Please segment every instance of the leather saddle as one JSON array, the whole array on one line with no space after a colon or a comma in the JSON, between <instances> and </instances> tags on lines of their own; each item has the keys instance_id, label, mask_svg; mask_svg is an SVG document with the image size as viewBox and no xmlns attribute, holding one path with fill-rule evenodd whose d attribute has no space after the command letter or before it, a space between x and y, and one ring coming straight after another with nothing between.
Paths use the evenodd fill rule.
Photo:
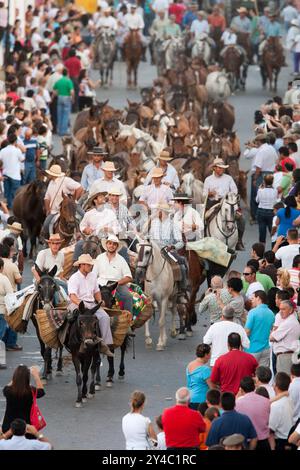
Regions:
<instances>
[{"instance_id":1,"label":"leather saddle","mask_svg":"<svg viewBox=\"0 0 300 470\"><path fill-rule=\"evenodd\" d=\"M172 256L172 252L168 251L164 248L161 251L161 253L164 258L169 264L172 269L174 281L176 282L180 282L181 280L181 272L179 264L177 259L176 259Z\"/></svg>"}]
</instances>

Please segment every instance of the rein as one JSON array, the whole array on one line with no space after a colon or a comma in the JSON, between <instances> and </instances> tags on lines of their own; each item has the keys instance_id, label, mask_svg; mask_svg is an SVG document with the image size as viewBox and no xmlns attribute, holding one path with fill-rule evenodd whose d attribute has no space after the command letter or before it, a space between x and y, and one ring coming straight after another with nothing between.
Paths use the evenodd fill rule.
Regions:
<instances>
[{"instance_id":1,"label":"rein","mask_svg":"<svg viewBox=\"0 0 300 470\"><path fill-rule=\"evenodd\" d=\"M146 270L153 262L154 258L153 253L153 248L151 244L150 242L147 246L151 246L151 254L150 256L151 260L149 260L149 264L147 266L143 266L139 268L141 269L141 268ZM159 277L163 270L167 261L168 260L164 259L163 265L160 271L152 280L146 279L145 280L145 281L150 283L154 281ZM147 244L143 244L142 246L141 244L141 250L140 250L138 258L138 262L141 261L142 261L144 254L144 248L146 245ZM140 266L136 266L138 267Z\"/></svg>"}]
</instances>

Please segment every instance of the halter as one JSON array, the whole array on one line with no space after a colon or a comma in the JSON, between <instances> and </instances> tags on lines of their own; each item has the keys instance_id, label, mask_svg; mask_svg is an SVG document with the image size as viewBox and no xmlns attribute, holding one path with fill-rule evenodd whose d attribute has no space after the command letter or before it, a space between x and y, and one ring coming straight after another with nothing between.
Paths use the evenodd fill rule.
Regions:
<instances>
[{"instance_id":1,"label":"halter","mask_svg":"<svg viewBox=\"0 0 300 470\"><path fill-rule=\"evenodd\" d=\"M235 233L237 229L236 223L234 226L234 229L231 231L229 235L227 235L219 225L218 217L217 216L216 223L217 227L220 232L224 237L226 241L226 245L228 245L228 239L233 236L234 232ZM236 206L237 201L236 201L233 203L224 198L223 199L221 205L222 206L224 202L229 205L233 207L235 204ZM231 219L225 221L228 223L235 223L235 220L229 220Z\"/></svg>"},{"instance_id":2,"label":"halter","mask_svg":"<svg viewBox=\"0 0 300 470\"><path fill-rule=\"evenodd\" d=\"M140 244L141 247L139 251L138 257L137 268L141 269L146 271L148 267L152 264L154 260L153 249L151 242L144 242ZM139 262L143 262L144 253L144 249L147 245L149 248L150 246L151 250L149 257L149 262L147 266L139 266ZM156 277L151 280L147 279L145 279L145 281L150 283L152 282L159 277L163 270L165 266L167 260L165 258L163 264L163 265L160 271L157 275Z\"/></svg>"}]
</instances>

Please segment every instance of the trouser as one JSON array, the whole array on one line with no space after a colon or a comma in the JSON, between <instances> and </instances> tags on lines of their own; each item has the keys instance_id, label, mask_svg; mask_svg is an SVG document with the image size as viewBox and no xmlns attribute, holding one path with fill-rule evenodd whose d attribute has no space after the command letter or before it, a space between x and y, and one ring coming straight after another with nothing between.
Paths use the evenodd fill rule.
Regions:
<instances>
[{"instance_id":1,"label":"trouser","mask_svg":"<svg viewBox=\"0 0 300 470\"><path fill-rule=\"evenodd\" d=\"M0 314L0 342L1 340L4 344L5 342L6 347L13 347L16 345L17 339L17 333L10 328L5 319L3 314ZM0 363L2 363L1 360L0 358Z\"/></svg>"},{"instance_id":2,"label":"trouser","mask_svg":"<svg viewBox=\"0 0 300 470\"><path fill-rule=\"evenodd\" d=\"M78 103L79 91L79 87L78 78L76 77L71 77L71 80L73 84L74 88L74 101L72 105L72 112L74 113L78 111Z\"/></svg>"},{"instance_id":3,"label":"trouser","mask_svg":"<svg viewBox=\"0 0 300 470\"><path fill-rule=\"evenodd\" d=\"M69 96L58 96L57 107L57 130L59 135L62 136L67 134L68 132L70 122L71 106L71 97Z\"/></svg>"},{"instance_id":4,"label":"trouser","mask_svg":"<svg viewBox=\"0 0 300 470\"><path fill-rule=\"evenodd\" d=\"M127 285L123 285L121 286L119 285L116 290L116 295L120 302L121 301L123 304L123 309L126 310L130 311L132 314L133 310L133 301L131 293L130 293Z\"/></svg>"},{"instance_id":5,"label":"trouser","mask_svg":"<svg viewBox=\"0 0 300 470\"><path fill-rule=\"evenodd\" d=\"M294 71L295 73L299 73L300 57L300 52L293 52L293 61Z\"/></svg>"},{"instance_id":6,"label":"trouser","mask_svg":"<svg viewBox=\"0 0 300 470\"><path fill-rule=\"evenodd\" d=\"M57 97L56 95L52 95L52 97L49 108L50 110L51 121L53 126L53 133L56 133L57 131Z\"/></svg>"},{"instance_id":7,"label":"trouser","mask_svg":"<svg viewBox=\"0 0 300 470\"><path fill-rule=\"evenodd\" d=\"M40 169L46 171L47 169L47 158L45 159L41 159L39 160L40 164Z\"/></svg>"},{"instance_id":8,"label":"trouser","mask_svg":"<svg viewBox=\"0 0 300 470\"><path fill-rule=\"evenodd\" d=\"M23 182L24 185L31 182L36 179L36 167L35 162L27 162L29 163L25 163L25 169L24 173Z\"/></svg>"},{"instance_id":9,"label":"trouser","mask_svg":"<svg viewBox=\"0 0 300 470\"><path fill-rule=\"evenodd\" d=\"M254 180L255 174L252 174L251 179L251 185L250 206L250 210L251 216L253 220L256 220L257 215L258 205L256 201L257 192L259 187L263 182L264 175L271 174L273 173L268 171L266 172L261 172L258 176L254 185Z\"/></svg>"},{"instance_id":10,"label":"trouser","mask_svg":"<svg viewBox=\"0 0 300 470\"><path fill-rule=\"evenodd\" d=\"M288 353L286 354L277 354L277 361L276 365L277 373L280 372L284 372L290 375L292 362L292 354L294 353Z\"/></svg>"},{"instance_id":11,"label":"trouser","mask_svg":"<svg viewBox=\"0 0 300 470\"><path fill-rule=\"evenodd\" d=\"M256 359L260 367L261 366L270 367L270 349L268 348L266 349L264 349L264 350L257 353L251 353Z\"/></svg>"},{"instance_id":12,"label":"trouser","mask_svg":"<svg viewBox=\"0 0 300 470\"><path fill-rule=\"evenodd\" d=\"M188 268L186 258L183 256L179 255L177 251L173 250L171 252L171 256L175 258L177 260L179 268L180 268L181 275L181 279L179 282L179 286L181 290L185 291L187 288Z\"/></svg>"},{"instance_id":13,"label":"trouser","mask_svg":"<svg viewBox=\"0 0 300 470\"><path fill-rule=\"evenodd\" d=\"M259 242L264 243L266 242L266 238L267 228L270 234L272 234L271 233L274 214L273 213L273 209L264 209L258 208L257 211L257 219L259 227Z\"/></svg>"},{"instance_id":14,"label":"trouser","mask_svg":"<svg viewBox=\"0 0 300 470\"><path fill-rule=\"evenodd\" d=\"M7 203L8 208L11 209L15 195L16 191L17 191L21 184L21 180L16 180L7 176L4 175L4 193Z\"/></svg>"},{"instance_id":15,"label":"trouser","mask_svg":"<svg viewBox=\"0 0 300 470\"><path fill-rule=\"evenodd\" d=\"M270 445L268 439L263 439L265 440L259 440L257 441L257 445L255 449L257 451L262 450L266 451L271 450Z\"/></svg>"},{"instance_id":16,"label":"trouser","mask_svg":"<svg viewBox=\"0 0 300 470\"><path fill-rule=\"evenodd\" d=\"M144 21L145 25L144 30L144 34L145 36L149 36L149 29L151 26L153 22L155 17L155 13L153 11L149 11L151 12L144 13Z\"/></svg>"},{"instance_id":17,"label":"trouser","mask_svg":"<svg viewBox=\"0 0 300 470\"><path fill-rule=\"evenodd\" d=\"M100 307L95 314L98 319L99 323L101 337L106 344L108 345L112 345L113 341L110 324L110 318L108 314L101 308ZM86 308L91 309L95 306L95 302L84 302ZM71 303L68 308L71 312L78 309L78 306L72 303Z\"/></svg>"},{"instance_id":18,"label":"trouser","mask_svg":"<svg viewBox=\"0 0 300 470\"><path fill-rule=\"evenodd\" d=\"M285 450L285 446L289 445L288 444L288 440L286 439L275 439L275 450L278 451L283 451Z\"/></svg>"}]
</instances>

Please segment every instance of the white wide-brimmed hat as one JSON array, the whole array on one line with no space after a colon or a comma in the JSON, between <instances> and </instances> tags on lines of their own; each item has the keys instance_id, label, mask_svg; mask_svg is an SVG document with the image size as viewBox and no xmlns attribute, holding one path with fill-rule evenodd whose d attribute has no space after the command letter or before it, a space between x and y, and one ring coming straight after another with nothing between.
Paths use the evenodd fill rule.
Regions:
<instances>
[{"instance_id":1,"label":"white wide-brimmed hat","mask_svg":"<svg viewBox=\"0 0 300 470\"><path fill-rule=\"evenodd\" d=\"M226 169L227 167L228 169L229 165L226 165L224 161L222 160L224 159L219 158L215 158L213 162L213 166L215 166Z\"/></svg>"},{"instance_id":2,"label":"white wide-brimmed hat","mask_svg":"<svg viewBox=\"0 0 300 470\"><path fill-rule=\"evenodd\" d=\"M65 176L65 175L64 171L63 173L60 166L56 164L54 165L52 165L49 170L45 170L47 171L45 172L51 176L58 177Z\"/></svg>"},{"instance_id":3,"label":"white wide-brimmed hat","mask_svg":"<svg viewBox=\"0 0 300 470\"><path fill-rule=\"evenodd\" d=\"M94 265L94 261L90 255L88 254L83 254L81 255L80 255L77 261L73 263L73 266L80 266L82 264L88 264L93 266Z\"/></svg>"},{"instance_id":4,"label":"white wide-brimmed hat","mask_svg":"<svg viewBox=\"0 0 300 470\"><path fill-rule=\"evenodd\" d=\"M46 242L51 243L61 243L65 240L61 238L59 233L55 233L55 234L50 235L49 239L46 239Z\"/></svg>"},{"instance_id":5,"label":"white wide-brimmed hat","mask_svg":"<svg viewBox=\"0 0 300 470\"><path fill-rule=\"evenodd\" d=\"M152 172L151 177L154 178L163 177L164 175L164 173L162 169L158 167L155 167Z\"/></svg>"},{"instance_id":6,"label":"white wide-brimmed hat","mask_svg":"<svg viewBox=\"0 0 300 470\"><path fill-rule=\"evenodd\" d=\"M105 171L109 171L112 172L117 171L117 169L114 164L114 162L108 161L107 161L102 165L101 170Z\"/></svg>"},{"instance_id":7,"label":"white wide-brimmed hat","mask_svg":"<svg viewBox=\"0 0 300 470\"><path fill-rule=\"evenodd\" d=\"M168 161L172 160L172 157L171 157L169 152L165 150L164 150L162 151L161 151L158 157L158 159L166 161Z\"/></svg>"},{"instance_id":8,"label":"white wide-brimmed hat","mask_svg":"<svg viewBox=\"0 0 300 470\"><path fill-rule=\"evenodd\" d=\"M107 195L107 191L105 190L97 190L95 191L89 195L89 196L86 203L86 207L91 207L92 204L96 197L101 194L106 195Z\"/></svg>"},{"instance_id":9,"label":"white wide-brimmed hat","mask_svg":"<svg viewBox=\"0 0 300 470\"><path fill-rule=\"evenodd\" d=\"M119 188L115 187L114 187L109 190L108 191L108 195L112 195L121 196L123 194L121 190Z\"/></svg>"},{"instance_id":10,"label":"white wide-brimmed hat","mask_svg":"<svg viewBox=\"0 0 300 470\"><path fill-rule=\"evenodd\" d=\"M106 246L108 241L110 241L118 244L118 248L117 252L121 248L119 239L118 238L116 235L111 234L107 237L109 238L105 238L101 239L101 243L104 250L107 251L107 246Z\"/></svg>"},{"instance_id":11,"label":"white wide-brimmed hat","mask_svg":"<svg viewBox=\"0 0 300 470\"><path fill-rule=\"evenodd\" d=\"M13 224L7 224L7 228L13 231L23 232L23 228L21 224L17 222L13 222Z\"/></svg>"}]
</instances>

